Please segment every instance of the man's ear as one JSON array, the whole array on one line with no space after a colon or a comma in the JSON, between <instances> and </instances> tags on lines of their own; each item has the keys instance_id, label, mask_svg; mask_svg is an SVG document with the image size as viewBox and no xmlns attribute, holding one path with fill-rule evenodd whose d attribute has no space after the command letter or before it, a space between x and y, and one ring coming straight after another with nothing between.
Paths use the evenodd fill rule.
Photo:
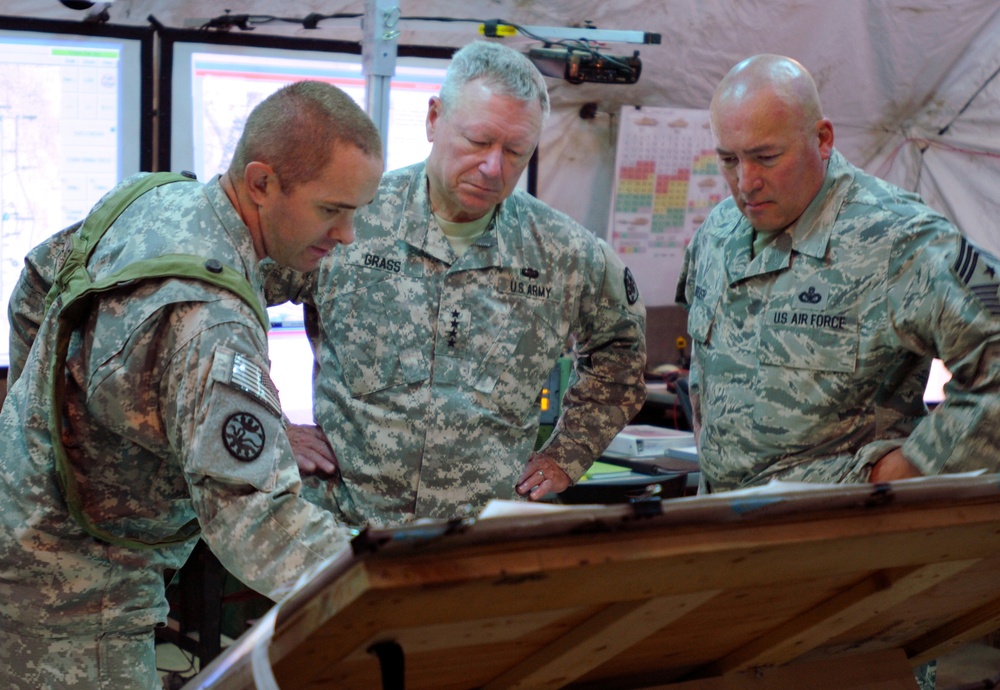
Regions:
<instances>
[{"instance_id":1,"label":"man's ear","mask_svg":"<svg viewBox=\"0 0 1000 690\"><path fill-rule=\"evenodd\" d=\"M822 160L828 160L833 153L834 133L832 122L829 119L823 118L817 124L817 133Z\"/></svg>"},{"instance_id":2,"label":"man's ear","mask_svg":"<svg viewBox=\"0 0 1000 690\"><path fill-rule=\"evenodd\" d=\"M244 178L248 193L253 201L259 205L263 203L269 193L273 193L277 189L278 181L272 168L265 163L258 161L252 161L245 167Z\"/></svg>"},{"instance_id":3,"label":"man's ear","mask_svg":"<svg viewBox=\"0 0 1000 690\"><path fill-rule=\"evenodd\" d=\"M428 112L425 125L427 140L433 143L436 124L441 115L442 103L439 97L434 96L429 99L428 108Z\"/></svg>"}]
</instances>

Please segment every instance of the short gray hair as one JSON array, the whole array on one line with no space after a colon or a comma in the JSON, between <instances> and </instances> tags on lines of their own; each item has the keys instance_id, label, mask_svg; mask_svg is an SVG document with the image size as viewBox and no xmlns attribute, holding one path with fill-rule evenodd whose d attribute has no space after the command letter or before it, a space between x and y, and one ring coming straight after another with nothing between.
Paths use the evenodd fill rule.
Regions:
<instances>
[{"instance_id":1,"label":"short gray hair","mask_svg":"<svg viewBox=\"0 0 1000 690\"><path fill-rule=\"evenodd\" d=\"M524 101L538 100L544 118L549 114L550 106L546 83L542 75L526 56L511 48L494 42L474 41L454 54L439 95L446 114L457 100L459 91L469 82L480 79L502 94Z\"/></svg>"}]
</instances>

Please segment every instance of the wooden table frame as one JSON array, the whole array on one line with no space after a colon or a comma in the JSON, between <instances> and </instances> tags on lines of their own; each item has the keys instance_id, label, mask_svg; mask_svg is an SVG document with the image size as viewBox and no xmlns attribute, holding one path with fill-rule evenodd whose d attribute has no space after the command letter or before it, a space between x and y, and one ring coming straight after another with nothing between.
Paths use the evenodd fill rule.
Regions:
<instances>
[{"instance_id":1,"label":"wooden table frame","mask_svg":"<svg viewBox=\"0 0 1000 690\"><path fill-rule=\"evenodd\" d=\"M1000 475L943 477L881 485L821 487L802 492L727 494L630 505L588 506L550 514L427 524L365 532L354 541L354 553L342 555L308 578L252 630L190 683L188 689L243 688L311 690L315 688L437 690L524 688L719 690L751 689L888 690L916 688L911 669L959 645L1000 628Z\"/></svg>"}]
</instances>

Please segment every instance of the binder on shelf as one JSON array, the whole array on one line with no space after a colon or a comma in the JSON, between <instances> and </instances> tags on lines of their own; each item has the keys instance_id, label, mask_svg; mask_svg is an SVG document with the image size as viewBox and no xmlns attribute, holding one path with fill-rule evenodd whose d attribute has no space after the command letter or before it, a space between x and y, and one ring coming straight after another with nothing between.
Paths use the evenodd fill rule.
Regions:
<instances>
[{"instance_id":1,"label":"binder on shelf","mask_svg":"<svg viewBox=\"0 0 1000 690\"><path fill-rule=\"evenodd\" d=\"M693 432L648 425L628 425L619 432L606 449L605 454L629 457L652 457L665 455L670 448L689 446L694 446Z\"/></svg>"},{"instance_id":2,"label":"binder on shelf","mask_svg":"<svg viewBox=\"0 0 1000 690\"><path fill-rule=\"evenodd\" d=\"M691 462L697 464L698 460L698 453L697 448L692 439L692 443L673 447L667 449L666 454L668 457L679 460Z\"/></svg>"},{"instance_id":3,"label":"binder on shelf","mask_svg":"<svg viewBox=\"0 0 1000 690\"><path fill-rule=\"evenodd\" d=\"M700 471L699 462L683 458L675 458L668 454L654 457L634 457L605 455L602 459L607 463L629 469L634 472L650 475L665 475L684 474Z\"/></svg>"}]
</instances>

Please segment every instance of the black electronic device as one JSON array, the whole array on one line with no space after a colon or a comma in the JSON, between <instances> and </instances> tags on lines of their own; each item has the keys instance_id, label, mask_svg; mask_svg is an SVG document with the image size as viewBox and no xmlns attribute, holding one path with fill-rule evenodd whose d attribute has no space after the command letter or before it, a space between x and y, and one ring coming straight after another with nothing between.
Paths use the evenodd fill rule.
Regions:
<instances>
[{"instance_id":1,"label":"black electronic device","mask_svg":"<svg viewBox=\"0 0 1000 690\"><path fill-rule=\"evenodd\" d=\"M638 50L631 56L611 56L596 52L577 49L545 48L534 48L529 51L528 57L544 75L562 78L571 83L578 84L586 82L612 84L636 84L640 76L642 67Z\"/></svg>"}]
</instances>

